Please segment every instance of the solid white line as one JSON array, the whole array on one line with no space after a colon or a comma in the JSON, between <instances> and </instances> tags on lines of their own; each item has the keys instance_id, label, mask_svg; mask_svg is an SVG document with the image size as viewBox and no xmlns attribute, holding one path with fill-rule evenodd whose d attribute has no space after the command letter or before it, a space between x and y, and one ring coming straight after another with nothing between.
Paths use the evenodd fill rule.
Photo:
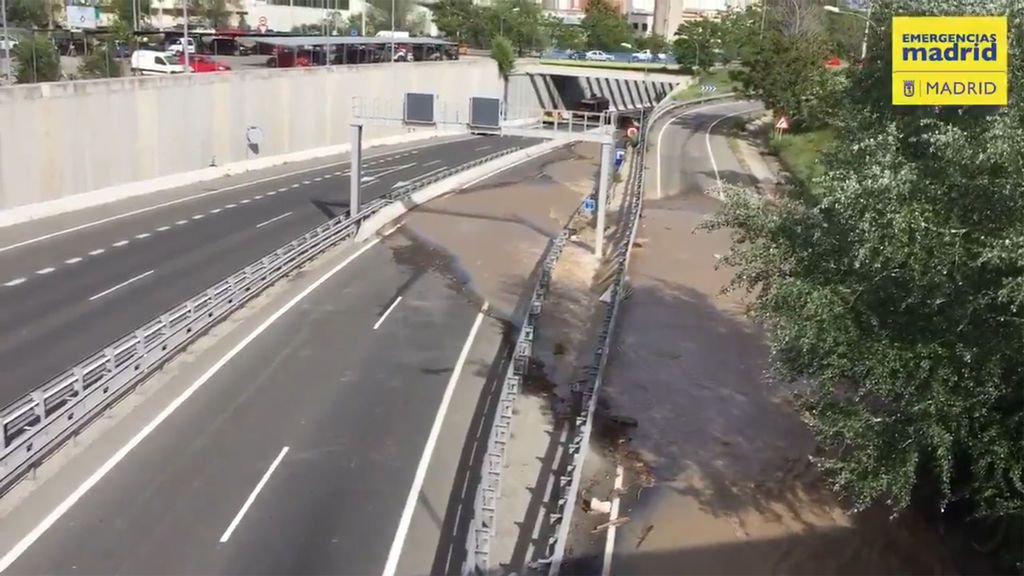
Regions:
<instances>
[{"instance_id":1,"label":"solid white line","mask_svg":"<svg viewBox=\"0 0 1024 576\"><path fill-rule=\"evenodd\" d=\"M83 258L81 257L75 257L65 261L66 264L74 264L83 260Z\"/></svg>"},{"instance_id":2,"label":"solid white line","mask_svg":"<svg viewBox=\"0 0 1024 576\"><path fill-rule=\"evenodd\" d=\"M242 183L185 197L123 213L54 232L6 246L0 248L0 253L24 246L117 220L211 195L281 179L287 178L312 171L348 164L348 160L335 162ZM418 149L448 144L458 140L451 140L443 142L427 142L414 146ZM380 156L369 156L373 159Z\"/></svg>"},{"instance_id":3,"label":"solid white line","mask_svg":"<svg viewBox=\"0 0 1024 576\"><path fill-rule=\"evenodd\" d=\"M49 274L50 273L54 271L56 269L53 267L48 267L36 271L36 274L43 275Z\"/></svg>"},{"instance_id":4,"label":"solid white line","mask_svg":"<svg viewBox=\"0 0 1024 576\"><path fill-rule=\"evenodd\" d=\"M379 327L397 305L402 300L402 296L398 296L394 301L377 321L373 326L373 330L377 330Z\"/></svg>"},{"instance_id":5,"label":"solid white line","mask_svg":"<svg viewBox=\"0 0 1024 576\"><path fill-rule=\"evenodd\" d=\"M98 249L88 252L88 255L93 256L101 254L106 251L104 250L106 249Z\"/></svg>"},{"instance_id":6,"label":"solid white line","mask_svg":"<svg viewBox=\"0 0 1024 576\"><path fill-rule=\"evenodd\" d=\"M220 539L220 543L226 543L248 509L252 505L260 491L261 491L271 475L281 462L288 451L289 447L285 446L268 468L243 505L223 534Z\"/></svg>"},{"instance_id":7,"label":"solid white line","mask_svg":"<svg viewBox=\"0 0 1024 576\"><path fill-rule=\"evenodd\" d=\"M667 128L679 118L697 112L725 105L736 104L732 102L726 102L684 110L680 113L674 116L669 117L660 130L658 136L656 146L657 154L655 170L656 190L656 199L662 198L662 186L661 167L662 163L661 156L663 138Z\"/></svg>"},{"instance_id":8,"label":"solid white line","mask_svg":"<svg viewBox=\"0 0 1024 576\"><path fill-rule=\"evenodd\" d=\"M172 227L168 226L161 226L157 228L156 227L156 231L165 231L170 229Z\"/></svg>"},{"instance_id":9,"label":"solid white line","mask_svg":"<svg viewBox=\"0 0 1024 576\"><path fill-rule=\"evenodd\" d=\"M448 407L453 396L456 385L478 330L488 308L486 300L476 317L465 342L443 396L416 471L390 551L382 575L391 576L395 574L412 518L425 478L432 454L435 448Z\"/></svg>"},{"instance_id":10,"label":"solid white line","mask_svg":"<svg viewBox=\"0 0 1024 576\"><path fill-rule=\"evenodd\" d=\"M139 239L143 239L148 237L152 235L149 233L143 233L135 236L135 238Z\"/></svg>"},{"instance_id":11,"label":"solid white line","mask_svg":"<svg viewBox=\"0 0 1024 576\"><path fill-rule=\"evenodd\" d=\"M435 160L430 162L429 162L422 165L422 167L427 167L441 162L441 160Z\"/></svg>"},{"instance_id":12,"label":"solid white line","mask_svg":"<svg viewBox=\"0 0 1024 576\"><path fill-rule=\"evenodd\" d=\"M129 244L130 240L122 240L117 242L116 242L111 245L113 247L120 247Z\"/></svg>"},{"instance_id":13,"label":"solid white line","mask_svg":"<svg viewBox=\"0 0 1024 576\"><path fill-rule=\"evenodd\" d=\"M0 574L8 568L76 503L123 459L226 364L283 315L331 277L363 253L378 243L381 238L377 237L370 240L354 254L327 272L295 297L284 305L223 356L165 408L150 422L107 460L16 544L0 560Z\"/></svg>"},{"instance_id":14,"label":"solid white line","mask_svg":"<svg viewBox=\"0 0 1024 576\"><path fill-rule=\"evenodd\" d=\"M710 137L712 129L721 121L734 116L750 113L759 109L757 108L753 108L751 109L738 111L720 117L710 124L706 130L705 134L706 146L708 154L712 164L717 184L720 188L722 182L716 160L712 151Z\"/></svg>"},{"instance_id":15,"label":"solid white line","mask_svg":"<svg viewBox=\"0 0 1024 576\"><path fill-rule=\"evenodd\" d=\"M12 287L20 284L26 281L26 278L22 277L7 282L3 285L6 287Z\"/></svg>"},{"instance_id":16,"label":"solid white line","mask_svg":"<svg viewBox=\"0 0 1024 576\"><path fill-rule=\"evenodd\" d=\"M290 211L289 212L282 214L271 219L263 222L257 225L256 228L260 228L266 225L286 217L294 213Z\"/></svg>"},{"instance_id":17,"label":"solid white line","mask_svg":"<svg viewBox=\"0 0 1024 576\"><path fill-rule=\"evenodd\" d=\"M154 273L154 269L144 273L130 279L104 291L89 298L88 300L91 301L98 299L134 282L137 281Z\"/></svg>"},{"instance_id":18,"label":"solid white line","mask_svg":"<svg viewBox=\"0 0 1024 576\"><path fill-rule=\"evenodd\" d=\"M602 576L611 576L612 560L614 550L617 527L614 523L619 518L620 502L620 498L619 491L622 489L624 470L622 465L617 465L614 483L614 488L615 492L612 498L609 520L612 524L607 529L602 571Z\"/></svg>"}]
</instances>

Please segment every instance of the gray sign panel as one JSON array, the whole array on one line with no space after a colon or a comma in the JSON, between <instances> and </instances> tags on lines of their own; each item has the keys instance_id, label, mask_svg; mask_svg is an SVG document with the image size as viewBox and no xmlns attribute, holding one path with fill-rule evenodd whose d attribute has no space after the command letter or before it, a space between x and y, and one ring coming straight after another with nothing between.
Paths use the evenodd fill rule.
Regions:
<instances>
[{"instance_id":1,"label":"gray sign panel","mask_svg":"<svg viewBox=\"0 0 1024 576\"><path fill-rule=\"evenodd\" d=\"M435 116L435 95L431 93L414 93L410 92L405 94L404 119L404 123L417 124L423 124L432 125L436 123Z\"/></svg>"},{"instance_id":2,"label":"gray sign panel","mask_svg":"<svg viewBox=\"0 0 1024 576\"><path fill-rule=\"evenodd\" d=\"M489 128L496 129L500 128L501 100L497 98L479 97L470 97L470 120L469 125L473 128Z\"/></svg>"}]
</instances>

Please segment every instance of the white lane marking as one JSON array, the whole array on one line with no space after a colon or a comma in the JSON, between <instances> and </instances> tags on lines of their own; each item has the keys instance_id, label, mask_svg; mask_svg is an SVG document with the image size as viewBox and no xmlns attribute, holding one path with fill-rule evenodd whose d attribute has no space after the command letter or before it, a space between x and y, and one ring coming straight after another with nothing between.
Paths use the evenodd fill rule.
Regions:
<instances>
[{"instance_id":1,"label":"white lane marking","mask_svg":"<svg viewBox=\"0 0 1024 576\"><path fill-rule=\"evenodd\" d=\"M182 225L187 224L187 220L180 220L176 222L176 225Z\"/></svg>"},{"instance_id":2,"label":"white lane marking","mask_svg":"<svg viewBox=\"0 0 1024 576\"><path fill-rule=\"evenodd\" d=\"M191 217L193 218L191 219L196 220L204 218L205 215L201 214L198 214Z\"/></svg>"},{"instance_id":3,"label":"white lane marking","mask_svg":"<svg viewBox=\"0 0 1024 576\"><path fill-rule=\"evenodd\" d=\"M88 252L88 255L93 256L95 256L101 254L105 252L105 249L98 249Z\"/></svg>"},{"instance_id":4,"label":"white lane marking","mask_svg":"<svg viewBox=\"0 0 1024 576\"><path fill-rule=\"evenodd\" d=\"M271 219L263 222L257 225L256 228L260 228L266 225L286 217L294 213L290 211L289 212L282 214Z\"/></svg>"},{"instance_id":5,"label":"white lane marking","mask_svg":"<svg viewBox=\"0 0 1024 576\"><path fill-rule=\"evenodd\" d=\"M333 174L326 174L322 177L325 179L329 179L333 177L335 175Z\"/></svg>"},{"instance_id":6,"label":"white lane marking","mask_svg":"<svg viewBox=\"0 0 1024 576\"><path fill-rule=\"evenodd\" d=\"M383 236L372 239L354 254L330 270L280 308L231 349L158 414L143 428L77 487L5 554L0 559L0 574L6 570L35 542L107 474L162 423L233 358L282 316L326 281L362 254L380 242Z\"/></svg>"},{"instance_id":7,"label":"white lane marking","mask_svg":"<svg viewBox=\"0 0 1024 576\"><path fill-rule=\"evenodd\" d=\"M81 257L75 257L64 261L67 264L74 264L79 262L83 260L83 258Z\"/></svg>"},{"instance_id":8,"label":"white lane marking","mask_svg":"<svg viewBox=\"0 0 1024 576\"><path fill-rule=\"evenodd\" d=\"M377 330L379 327L397 305L402 300L402 296L398 296L394 301L387 309L384 313L377 321L373 326L373 330Z\"/></svg>"},{"instance_id":9,"label":"white lane marking","mask_svg":"<svg viewBox=\"0 0 1024 576\"><path fill-rule=\"evenodd\" d=\"M374 177L376 178L411 167L417 166L417 163L413 162L396 166L384 166L368 170L364 170L364 172L375 172Z\"/></svg>"},{"instance_id":10,"label":"white lane marking","mask_svg":"<svg viewBox=\"0 0 1024 576\"><path fill-rule=\"evenodd\" d=\"M481 151L490 149L492 147L489 145L486 146L478 147L473 150L477 151Z\"/></svg>"},{"instance_id":11,"label":"white lane marking","mask_svg":"<svg viewBox=\"0 0 1024 576\"><path fill-rule=\"evenodd\" d=\"M210 214L216 214L222 211L224 209L220 208L216 208L211 210L210 209Z\"/></svg>"},{"instance_id":12,"label":"white lane marking","mask_svg":"<svg viewBox=\"0 0 1024 576\"><path fill-rule=\"evenodd\" d=\"M229 209L233 208L237 206L237 204L233 203L223 206L225 207L223 208Z\"/></svg>"},{"instance_id":13,"label":"white lane marking","mask_svg":"<svg viewBox=\"0 0 1024 576\"><path fill-rule=\"evenodd\" d=\"M664 124L659 132L656 144L656 163L655 167L656 193L656 199L662 198L662 185L661 168L662 162L661 158L662 142L668 127L673 124L676 120L684 116L697 112L725 105L736 104L731 102L726 102L684 110L674 116L670 116Z\"/></svg>"},{"instance_id":14,"label":"white lane marking","mask_svg":"<svg viewBox=\"0 0 1024 576\"><path fill-rule=\"evenodd\" d=\"M123 240L116 242L111 245L113 247L121 247L126 245L129 244L130 240Z\"/></svg>"},{"instance_id":15,"label":"white lane marking","mask_svg":"<svg viewBox=\"0 0 1024 576\"><path fill-rule=\"evenodd\" d=\"M156 231L161 231L159 232L165 231L170 229L172 227L164 225L166 226L161 226L157 228L156 227Z\"/></svg>"},{"instance_id":16,"label":"white lane marking","mask_svg":"<svg viewBox=\"0 0 1024 576\"><path fill-rule=\"evenodd\" d=\"M712 151L710 137L712 129L721 121L734 116L750 113L758 110L758 108L751 108L751 109L734 112L720 117L709 125L705 133L706 148L713 168L716 180L718 186L721 187L722 182L716 160Z\"/></svg>"},{"instance_id":17,"label":"white lane marking","mask_svg":"<svg viewBox=\"0 0 1024 576\"><path fill-rule=\"evenodd\" d=\"M89 298L88 300L92 301L107 295L130 284L148 276L154 273L154 269L146 272L114 286Z\"/></svg>"},{"instance_id":18,"label":"white lane marking","mask_svg":"<svg viewBox=\"0 0 1024 576\"><path fill-rule=\"evenodd\" d=\"M422 165L423 167L427 167L441 162L441 160L435 160L430 162L429 162Z\"/></svg>"},{"instance_id":19,"label":"white lane marking","mask_svg":"<svg viewBox=\"0 0 1024 576\"><path fill-rule=\"evenodd\" d=\"M341 175L342 172L340 171L337 171L333 172L333 175Z\"/></svg>"},{"instance_id":20,"label":"white lane marking","mask_svg":"<svg viewBox=\"0 0 1024 576\"><path fill-rule=\"evenodd\" d=\"M136 239L143 239L148 237L152 235L149 233L142 233L135 236Z\"/></svg>"},{"instance_id":21,"label":"white lane marking","mask_svg":"<svg viewBox=\"0 0 1024 576\"><path fill-rule=\"evenodd\" d=\"M299 188L300 185L298 184L294 184L290 186L290 188L295 189L295 188Z\"/></svg>"},{"instance_id":22,"label":"white lane marking","mask_svg":"<svg viewBox=\"0 0 1024 576\"><path fill-rule=\"evenodd\" d=\"M266 193L266 196L273 196L277 194L277 191L270 191Z\"/></svg>"},{"instance_id":23,"label":"white lane marking","mask_svg":"<svg viewBox=\"0 0 1024 576\"><path fill-rule=\"evenodd\" d=\"M263 195L256 195L252 198L255 200L257 200L262 199Z\"/></svg>"},{"instance_id":24,"label":"white lane marking","mask_svg":"<svg viewBox=\"0 0 1024 576\"><path fill-rule=\"evenodd\" d=\"M284 192L288 190L288 187L282 187L278 189L277 188L276 192Z\"/></svg>"},{"instance_id":25,"label":"white lane marking","mask_svg":"<svg viewBox=\"0 0 1024 576\"><path fill-rule=\"evenodd\" d=\"M20 277L7 282L3 285L6 287L12 287L20 284L26 281L26 278L22 277Z\"/></svg>"},{"instance_id":26,"label":"white lane marking","mask_svg":"<svg viewBox=\"0 0 1024 576\"><path fill-rule=\"evenodd\" d=\"M310 180L305 180L301 182L303 185L307 185L310 184Z\"/></svg>"},{"instance_id":27,"label":"white lane marking","mask_svg":"<svg viewBox=\"0 0 1024 576\"><path fill-rule=\"evenodd\" d=\"M291 177L313 171L348 164L348 160L331 163L237 184L214 190L208 191L131 211L75 226L6 246L0 247L0 253L24 246L117 220L215 194L272 181ZM444 145L463 140L461 139L452 139L440 142L430 141L415 145L415 149ZM375 158L379 156L371 156Z\"/></svg>"},{"instance_id":28,"label":"white lane marking","mask_svg":"<svg viewBox=\"0 0 1024 576\"><path fill-rule=\"evenodd\" d=\"M607 530L603 561L602 576L611 576L612 560L614 550L617 527L614 522L619 518L620 500L619 490L621 491L623 482L624 470L622 465L617 465L614 483L614 494L612 498L609 519L610 525Z\"/></svg>"},{"instance_id":29,"label":"white lane marking","mask_svg":"<svg viewBox=\"0 0 1024 576\"><path fill-rule=\"evenodd\" d=\"M420 495L430 461L438 439L444 419L455 390L456 385L476 335L488 308L486 300L476 317L462 349L443 396L416 471L383 572L381 576L394 576L399 561L415 507Z\"/></svg>"},{"instance_id":30,"label":"white lane marking","mask_svg":"<svg viewBox=\"0 0 1024 576\"><path fill-rule=\"evenodd\" d=\"M222 543L226 543L248 509L253 503L257 496L269 479L271 475L281 462L290 448L286 445L271 464L253 490L219 540Z\"/></svg>"},{"instance_id":31,"label":"white lane marking","mask_svg":"<svg viewBox=\"0 0 1024 576\"><path fill-rule=\"evenodd\" d=\"M35 273L39 275L45 275L55 271L55 267L48 267L36 271Z\"/></svg>"},{"instance_id":32,"label":"white lane marking","mask_svg":"<svg viewBox=\"0 0 1024 576\"><path fill-rule=\"evenodd\" d=\"M321 177L317 177L313 179L314 182L318 182L322 181L323 178Z\"/></svg>"},{"instance_id":33,"label":"white lane marking","mask_svg":"<svg viewBox=\"0 0 1024 576\"><path fill-rule=\"evenodd\" d=\"M252 201L249 199L244 199L240 201L240 204L246 204Z\"/></svg>"}]
</instances>

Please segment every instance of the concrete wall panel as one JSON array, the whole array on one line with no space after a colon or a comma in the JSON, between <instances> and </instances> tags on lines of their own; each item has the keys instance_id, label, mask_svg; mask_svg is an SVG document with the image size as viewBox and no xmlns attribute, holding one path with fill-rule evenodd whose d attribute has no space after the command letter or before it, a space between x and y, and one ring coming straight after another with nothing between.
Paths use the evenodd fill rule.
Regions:
<instances>
[{"instance_id":1,"label":"concrete wall panel","mask_svg":"<svg viewBox=\"0 0 1024 576\"><path fill-rule=\"evenodd\" d=\"M468 59L454 62L247 70L224 74L194 74L186 76L148 77L19 86L0 89L0 210L121 185L248 159L245 132L249 126L259 126L265 134L259 157L292 153L348 143L354 97L388 106L388 101L399 102L407 91L436 92L449 117L467 121L470 96L502 97L502 84L495 65L490 59ZM367 140L396 135L408 130L401 126L368 125L364 133Z\"/></svg>"}]
</instances>

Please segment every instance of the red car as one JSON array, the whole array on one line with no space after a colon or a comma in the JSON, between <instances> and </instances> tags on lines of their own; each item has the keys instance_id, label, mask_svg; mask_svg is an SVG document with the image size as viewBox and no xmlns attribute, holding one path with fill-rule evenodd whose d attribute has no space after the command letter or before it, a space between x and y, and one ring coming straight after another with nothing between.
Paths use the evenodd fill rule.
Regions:
<instances>
[{"instance_id":1,"label":"red car","mask_svg":"<svg viewBox=\"0 0 1024 576\"><path fill-rule=\"evenodd\" d=\"M267 66L272 68L277 67L283 68L290 67L307 67L312 66L312 61L307 51L301 52L291 49L275 47L274 55L267 60Z\"/></svg>"},{"instance_id":2,"label":"red car","mask_svg":"<svg viewBox=\"0 0 1024 576\"><path fill-rule=\"evenodd\" d=\"M216 61L206 56L191 54L189 56L189 65L193 73L199 73L229 71L231 70L230 66ZM184 58L179 58L179 63L184 64Z\"/></svg>"}]
</instances>

